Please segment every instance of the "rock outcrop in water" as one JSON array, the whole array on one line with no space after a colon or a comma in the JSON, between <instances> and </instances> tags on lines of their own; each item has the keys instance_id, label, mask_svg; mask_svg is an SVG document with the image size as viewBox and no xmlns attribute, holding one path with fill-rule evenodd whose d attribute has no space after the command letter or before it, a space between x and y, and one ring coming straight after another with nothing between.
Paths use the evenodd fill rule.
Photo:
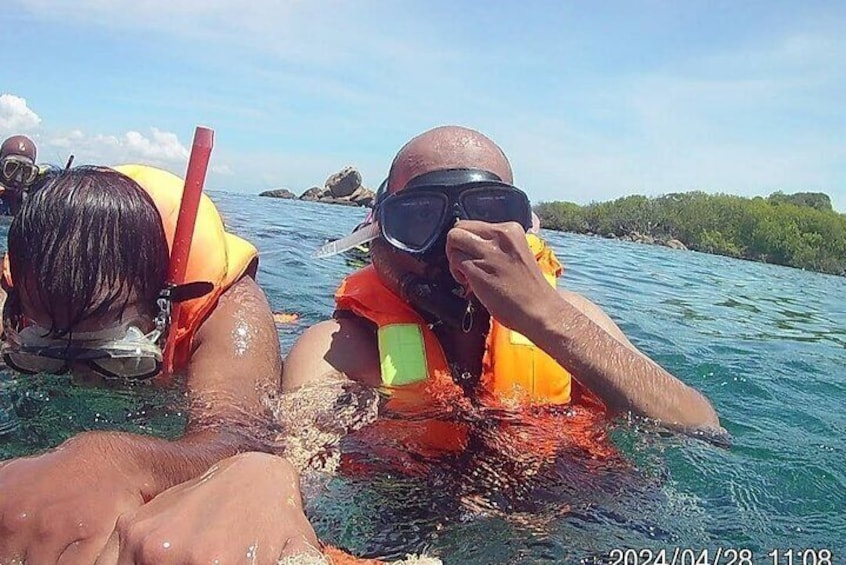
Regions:
<instances>
[{"instance_id":1,"label":"rock outcrop in water","mask_svg":"<svg viewBox=\"0 0 846 565\"><path fill-rule=\"evenodd\" d=\"M666 236L653 236L649 234L644 234L634 231L626 235L619 237L612 233L606 235L607 238L616 239L623 241L628 241L652 245L661 245L675 249L683 250L687 250L688 248L685 244L677 239L669 238Z\"/></svg>"},{"instance_id":2,"label":"rock outcrop in water","mask_svg":"<svg viewBox=\"0 0 846 565\"><path fill-rule=\"evenodd\" d=\"M314 186L305 191L299 198L300 200L315 201L325 203L352 206L372 206L375 198L375 193L363 185L361 174L354 168L349 166L329 176L326 180L323 187ZM284 198L297 198L294 194L286 189L278 189L262 192L259 196L264 196Z\"/></svg>"},{"instance_id":3,"label":"rock outcrop in water","mask_svg":"<svg viewBox=\"0 0 846 565\"><path fill-rule=\"evenodd\" d=\"M297 198L296 194L285 188L277 188L279 189L268 190L260 193L259 196L264 196L277 198L290 199L295 199Z\"/></svg>"}]
</instances>

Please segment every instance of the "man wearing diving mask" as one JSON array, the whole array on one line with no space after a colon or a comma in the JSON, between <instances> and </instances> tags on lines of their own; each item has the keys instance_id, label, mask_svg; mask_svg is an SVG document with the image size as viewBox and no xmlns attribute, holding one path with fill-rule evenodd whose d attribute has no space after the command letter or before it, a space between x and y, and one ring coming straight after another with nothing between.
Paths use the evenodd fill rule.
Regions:
<instances>
[{"instance_id":1,"label":"man wearing diving mask","mask_svg":"<svg viewBox=\"0 0 846 565\"><path fill-rule=\"evenodd\" d=\"M282 386L289 390L326 375L341 373L363 383L399 388L432 379L441 365L468 396L496 401L560 405L576 402L586 392L598 398L610 415L629 413L658 421L667 427L690 431L721 430L715 411L702 395L673 376L636 349L603 310L583 297L553 286L562 269L550 249L531 233L531 210L525 194L514 186L510 164L499 147L479 132L459 127L439 127L410 140L395 157L374 214L374 222L359 231L358 241L371 239L372 265L349 276L336 294L336 317L310 328L295 345L288 357Z\"/></svg>"},{"instance_id":2,"label":"man wearing diving mask","mask_svg":"<svg viewBox=\"0 0 846 565\"><path fill-rule=\"evenodd\" d=\"M101 555L118 522L131 525L133 516L165 490L201 475L216 462L244 450L260 448L270 424L261 400L264 392L277 390L282 369L278 337L267 299L255 281L257 251L249 242L226 232L216 209L207 196L201 196L187 261L185 284L169 284L169 247L175 247L176 218L180 215L183 181L162 170L137 164L112 168L82 167L59 172L51 182L27 199L9 229L7 263L2 277L6 292L1 353L8 367L26 373L74 374L90 385L146 381L165 386L174 384L174 374L185 374L188 421L184 436L173 441L126 433L98 431L80 434L41 455L0 462L0 563L77 563L116 563L117 553ZM314 539L306 523L305 539Z\"/></svg>"},{"instance_id":3,"label":"man wearing diving mask","mask_svg":"<svg viewBox=\"0 0 846 565\"><path fill-rule=\"evenodd\" d=\"M9 215L16 214L31 188L37 183L42 172L36 161L37 150L35 144L29 137L22 135L17 135L7 138L0 146L0 198L7 209Z\"/></svg>"}]
</instances>

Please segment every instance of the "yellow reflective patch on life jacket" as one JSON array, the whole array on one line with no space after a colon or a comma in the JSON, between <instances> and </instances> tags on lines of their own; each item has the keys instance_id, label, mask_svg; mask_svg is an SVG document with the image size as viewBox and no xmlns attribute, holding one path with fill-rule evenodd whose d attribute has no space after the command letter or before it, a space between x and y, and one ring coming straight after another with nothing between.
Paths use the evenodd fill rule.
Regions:
<instances>
[{"instance_id":1,"label":"yellow reflective patch on life jacket","mask_svg":"<svg viewBox=\"0 0 846 565\"><path fill-rule=\"evenodd\" d=\"M378 341L381 375L383 384L389 386L401 386L425 380L428 376L428 368L423 335L420 326L414 323L402 323L382 326L378 330Z\"/></svg>"}]
</instances>

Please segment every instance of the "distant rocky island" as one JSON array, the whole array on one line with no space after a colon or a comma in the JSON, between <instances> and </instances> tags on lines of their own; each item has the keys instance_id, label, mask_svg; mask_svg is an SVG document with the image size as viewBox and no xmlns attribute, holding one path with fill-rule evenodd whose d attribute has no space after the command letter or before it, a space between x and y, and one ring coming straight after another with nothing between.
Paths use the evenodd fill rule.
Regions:
<instances>
[{"instance_id":1,"label":"distant rocky island","mask_svg":"<svg viewBox=\"0 0 846 565\"><path fill-rule=\"evenodd\" d=\"M361 174L353 167L349 166L329 176L326 180L323 187L315 186L310 188L298 196L287 188L279 188L262 192L260 196L289 199L295 199L350 206L363 206L368 207L372 206L375 199L375 192L363 186Z\"/></svg>"}]
</instances>

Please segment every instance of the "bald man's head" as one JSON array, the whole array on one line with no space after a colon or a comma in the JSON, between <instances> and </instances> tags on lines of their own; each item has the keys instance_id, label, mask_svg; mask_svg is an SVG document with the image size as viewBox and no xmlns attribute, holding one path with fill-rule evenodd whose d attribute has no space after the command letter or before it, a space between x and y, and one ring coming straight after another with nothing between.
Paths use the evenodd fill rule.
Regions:
<instances>
[{"instance_id":1,"label":"bald man's head","mask_svg":"<svg viewBox=\"0 0 846 565\"><path fill-rule=\"evenodd\" d=\"M389 175L388 186L389 191L393 192L402 188L412 179L422 174L440 170L467 168L486 170L499 176L506 183L513 184L513 176L510 164L501 149L489 138L474 130L458 126L441 126L422 133L411 140L399 151L392 163Z\"/></svg>"}]
</instances>

